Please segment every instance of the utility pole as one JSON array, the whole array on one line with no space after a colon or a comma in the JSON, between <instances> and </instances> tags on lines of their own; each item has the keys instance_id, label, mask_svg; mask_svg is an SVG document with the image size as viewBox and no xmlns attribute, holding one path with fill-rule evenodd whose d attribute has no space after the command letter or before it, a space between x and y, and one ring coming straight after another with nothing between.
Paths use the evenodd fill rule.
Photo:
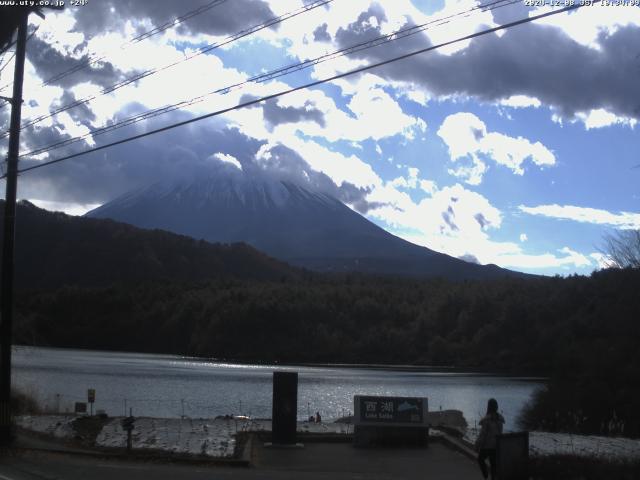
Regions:
<instances>
[{"instance_id":1,"label":"utility pole","mask_svg":"<svg viewBox=\"0 0 640 480\"><path fill-rule=\"evenodd\" d=\"M10 403L11 395L11 357L13 310L14 250L18 162L23 80L28 20L28 11L25 11L19 21L16 48L13 93L11 101L11 111L10 130L7 165L2 258L2 267L0 297L1 304L0 309L0 446L9 446L12 440Z\"/></svg>"}]
</instances>

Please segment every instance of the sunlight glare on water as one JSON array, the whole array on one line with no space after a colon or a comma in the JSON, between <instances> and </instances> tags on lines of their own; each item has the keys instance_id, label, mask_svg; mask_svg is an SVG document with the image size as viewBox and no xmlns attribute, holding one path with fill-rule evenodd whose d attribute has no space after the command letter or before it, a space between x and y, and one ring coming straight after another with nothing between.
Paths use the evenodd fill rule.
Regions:
<instances>
[{"instance_id":1,"label":"sunlight glare on water","mask_svg":"<svg viewBox=\"0 0 640 480\"><path fill-rule=\"evenodd\" d=\"M15 347L13 358L13 385L35 397L48 410L72 411L74 403L87 401L87 388L96 389L95 410L103 410L110 415L122 415L132 409L135 416L208 418L228 414L241 414L259 418L271 418L272 371L295 371L299 373L298 401L298 417L302 420L319 410L324 420L331 420L353 412L353 395L414 396L428 398L430 410L460 409L471 426L481 418L488 398L495 397L506 420L506 429L516 429L515 418L540 382L530 379L465 373L406 371L366 368L292 366L235 364L207 359L166 355L23 347Z\"/></svg>"}]
</instances>

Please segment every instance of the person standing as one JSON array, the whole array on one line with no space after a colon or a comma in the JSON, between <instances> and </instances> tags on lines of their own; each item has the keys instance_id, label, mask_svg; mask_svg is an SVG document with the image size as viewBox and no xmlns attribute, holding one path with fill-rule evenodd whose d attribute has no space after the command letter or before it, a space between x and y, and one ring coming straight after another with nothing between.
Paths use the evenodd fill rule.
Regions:
<instances>
[{"instance_id":1,"label":"person standing","mask_svg":"<svg viewBox=\"0 0 640 480\"><path fill-rule=\"evenodd\" d=\"M492 480L496 480L496 454L497 436L503 432L504 417L498 413L498 404L496 400L492 398L488 401L486 414L480 422L481 430L476 441L475 447L478 452L478 462L484 478L487 479L489 475L485 459L489 459L491 475Z\"/></svg>"}]
</instances>

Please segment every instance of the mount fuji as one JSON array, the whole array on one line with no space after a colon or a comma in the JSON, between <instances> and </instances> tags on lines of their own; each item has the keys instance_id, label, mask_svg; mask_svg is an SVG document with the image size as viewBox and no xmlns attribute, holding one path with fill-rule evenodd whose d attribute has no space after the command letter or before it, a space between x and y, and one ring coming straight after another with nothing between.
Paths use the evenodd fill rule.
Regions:
<instances>
[{"instance_id":1,"label":"mount fuji","mask_svg":"<svg viewBox=\"0 0 640 480\"><path fill-rule=\"evenodd\" d=\"M484 279L523 274L488 265L473 264L411 243L391 234L352 210L332 196L291 182L263 175L247 174L233 167L193 179L155 183L148 187L126 194L87 213L88 217L112 219L148 229L161 229L208 241L225 243L244 242L271 256L297 266L323 272L340 272L357 271L367 273L428 277L438 276L451 279Z\"/></svg>"}]
</instances>

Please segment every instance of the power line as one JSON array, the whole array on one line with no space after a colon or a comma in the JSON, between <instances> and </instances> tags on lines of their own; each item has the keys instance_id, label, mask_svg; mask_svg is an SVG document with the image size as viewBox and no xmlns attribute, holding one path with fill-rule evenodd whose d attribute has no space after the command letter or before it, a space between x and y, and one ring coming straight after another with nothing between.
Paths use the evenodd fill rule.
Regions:
<instances>
[{"instance_id":1,"label":"power line","mask_svg":"<svg viewBox=\"0 0 640 480\"><path fill-rule=\"evenodd\" d=\"M20 157L37 155L73 144L86 138L101 135L164 114L199 103L207 97L217 94L225 94L251 83L262 83L340 57L378 46L425 31L429 28L441 26L450 22L453 17L468 15L475 10L489 11L520 2L520 0L499 0L421 24L396 31L376 38L369 41L350 46L321 56L311 60L307 60L255 76L248 79L204 94L189 100L185 100L147 111L107 126L93 130L85 134L71 138L32 150L21 155Z\"/></svg>"},{"instance_id":2,"label":"power line","mask_svg":"<svg viewBox=\"0 0 640 480\"><path fill-rule=\"evenodd\" d=\"M5 68L4 63L4 61L8 53L13 53L16 51L9 51L10 46L8 48L1 52L0 61L0 65L2 65L2 67L0 67L0 73Z\"/></svg>"},{"instance_id":3,"label":"power line","mask_svg":"<svg viewBox=\"0 0 640 480\"><path fill-rule=\"evenodd\" d=\"M203 13L227 1L228 0L213 0L207 4L203 5L196 9L188 12L176 18L137 36L120 45L120 49L126 48L158 33L160 33L180 24L187 20ZM81 64L55 75L44 81L40 86L45 86L86 68L105 59L108 56L105 54L99 57L90 58ZM10 86L12 82L0 87L1 91ZM90 57L97 54L89 54Z\"/></svg>"},{"instance_id":4,"label":"power line","mask_svg":"<svg viewBox=\"0 0 640 480\"><path fill-rule=\"evenodd\" d=\"M16 51L14 51L12 56L9 59L0 69L0 75L4 69L9 65L15 56L16 55ZM36 27L28 36L26 40L26 43L30 42L29 41L37 31L39 27L40 26L36 26ZM0 109L4 108L6 105L10 104L10 102L3 99L2 99L5 103L4 102L1 106L0 104ZM5 138L9 133L7 130L6 134L3 134L0 138Z\"/></svg>"},{"instance_id":5,"label":"power line","mask_svg":"<svg viewBox=\"0 0 640 480\"><path fill-rule=\"evenodd\" d=\"M383 35L368 41L359 43L315 58L280 68L251 78L247 81L256 82L262 82L286 75L344 56L372 48L420 33L434 27L438 27L449 23L453 17L461 16L466 17L472 12L479 9L486 11L497 9L516 3L520 3L520 0L499 0L488 4L477 6L467 10L453 14L418 25L399 30L386 35ZM238 85L243 84L237 84L227 88L234 88ZM504 5L494 6L501 3Z\"/></svg>"},{"instance_id":6,"label":"power line","mask_svg":"<svg viewBox=\"0 0 640 480\"><path fill-rule=\"evenodd\" d=\"M2 72L6 67L13 59L14 58L16 53L14 49L12 56L7 60L8 61L1 66L3 67L0 67L0 75Z\"/></svg>"},{"instance_id":7,"label":"power line","mask_svg":"<svg viewBox=\"0 0 640 480\"><path fill-rule=\"evenodd\" d=\"M228 0L214 0L173 20L165 23L153 29L143 33L123 44L120 48L123 49L127 47L140 42L152 36L174 27L196 16L206 12L218 6ZM107 56L106 54L101 57L89 60L84 63L50 78L41 84L44 86L59 80L88 67L105 59Z\"/></svg>"},{"instance_id":8,"label":"power line","mask_svg":"<svg viewBox=\"0 0 640 480\"><path fill-rule=\"evenodd\" d=\"M527 23L554 15L577 9L584 5L576 4L559 9L529 17L471 34L452 40L428 47L349 71L272 94L213 112L137 135L133 136L70 155L45 162L19 170L18 173L23 173L34 170L108 148L126 143L216 116L273 99L298 91L316 86L339 79L376 68L450 45Z\"/></svg>"},{"instance_id":9,"label":"power line","mask_svg":"<svg viewBox=\"0 0 640 480\"><path fill-rule=\"evenodd\" d=\"M62 106L53 111L30 120L21 125L21 129L28 127L68 110L85 104L101 96L115 91L123 87L162 71L173 67L191 59L269 27L314 9L332 2L334 0L316 0L308 4L293 11L266 21L232 35L220 42L208 45L199 49L194 53L179 60L163 66L150 69L132 76L110 86L106 87L98 93L83 98ZM9 132L4 132L0 137L3 138L7 136Z\"/></svg>"},{"instance_id":10,"label":"power line","mask_svg":"<svg viewBox=\"0 0 640 480\"><path fill-rule=\"evenodd\" d=\"M5 53L17 43L17 38L12 41L9 38L9 42L1 51L0 49L0 53ZM13 39L13 35L12 33L12 37Z\"/></svg>"}]
</instances>

